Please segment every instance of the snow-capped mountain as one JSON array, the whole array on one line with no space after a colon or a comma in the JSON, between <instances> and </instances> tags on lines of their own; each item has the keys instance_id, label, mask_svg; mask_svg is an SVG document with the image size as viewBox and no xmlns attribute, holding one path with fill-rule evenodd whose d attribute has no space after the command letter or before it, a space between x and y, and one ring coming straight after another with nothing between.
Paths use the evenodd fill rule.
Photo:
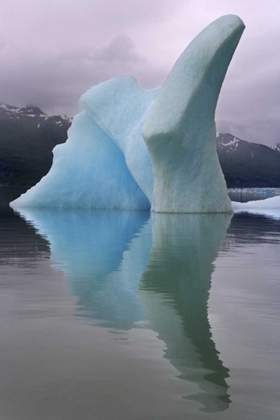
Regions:
<instances>
[{"instance_id":1,"label":"snow-capped mountain","mask_svg":"<svg viewBox=\"0 0 280 420\"><path fill-rule=\"evenodd\" d=\"M217 149L220 162L229 188L262 187L280 187L280 153L267 146L260 144L248 142L240 139L228 133L221 133L217 132Z\"/></svg>"},{"instance_id":2,"label":"snow-capped mountain","mask_svg":"<svg viewBox=\"0 0 280 420\"><path fill-rule=\"evenodd\" d=\"M52 151L55 145L65 142L67 137L67 131L71 124L71 120L65 116L48 116L36 106L17 107L5 104L0 104L0 185L20 185L29 187L37 183L49 170L52 164Z\"/></svg>"},{"instance_id":3,"label":"snow-capped mountain","mask_svg":"<svg viewBox=\"0 0 280 420\"><path fill-rule=\"evenodd\" d=\"M18 107L6 104L0 104L0 117L9 118L7 119L13 120L17 119L18 120L22 117L32 118L41 122L45 121L52 122L58 126L62 126L66 123L71 124L72 119L65 115L49 116L42 111L39 107L35 106Z\"/></svg>"}]
</instances>

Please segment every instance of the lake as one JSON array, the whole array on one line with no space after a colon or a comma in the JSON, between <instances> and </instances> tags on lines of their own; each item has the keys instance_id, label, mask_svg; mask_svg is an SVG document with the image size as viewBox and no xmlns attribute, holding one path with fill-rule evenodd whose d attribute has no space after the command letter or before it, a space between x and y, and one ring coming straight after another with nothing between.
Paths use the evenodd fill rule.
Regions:
<instances>
[{"instance_id":1,"label":"lake","mask_svg":"<svg viewBox=\"0 0 280 420\"><path fill-rule=\"evenodd\" d=\"M4 420L55 420L120 419L124 420L167 419L275 420L280 418L279 394L280 379L280 216L251 215L243 213L234 215L196 215L152 214L148 212L24 209L20 213L3 207L0 217L0 418Z\"/></svg>"}]
</instances>

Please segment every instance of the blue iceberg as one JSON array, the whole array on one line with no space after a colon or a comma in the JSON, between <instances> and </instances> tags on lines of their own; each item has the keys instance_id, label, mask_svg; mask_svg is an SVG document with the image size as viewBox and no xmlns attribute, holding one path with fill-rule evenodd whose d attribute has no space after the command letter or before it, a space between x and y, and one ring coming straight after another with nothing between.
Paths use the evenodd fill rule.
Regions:
<instances>
[{"instance_id":1,"label":"blue iceberg","mask_svg":"<svg viewBox=\"0 0 280 420\"><path fill-rule=\"evenodd\" d=\"M157 212L185 213L232 212L231 202L228 197L225 180L221 170L216 150L215 110L219 94L227 69L244 29L244 24L238 16L228 15L217 19L196 37L181 55L161 88L149 90L142 88L133 77L119 77L95 86L83 95L80 101L83 112L75 117L66 144L55 147L53 164L49 173L34 187L14 202L12 206L105 208L110 209L151 209Z\"/></svg>"},{"instance_id":2,"label":"blue iceberg","mask_svg":"<svg viewBox=\"0 0 280 420\"><path fill-rule=\"evenodd\" d=\"M54 161L50 171L38 184L14 202L15 206L75 208L140 209L150 209L149 201L137 184L128 169L123 155L117 146L86 112L82 112L75 117L72 125L69 130L67 143L54 148Z\"/></svg>"}]
</instances>

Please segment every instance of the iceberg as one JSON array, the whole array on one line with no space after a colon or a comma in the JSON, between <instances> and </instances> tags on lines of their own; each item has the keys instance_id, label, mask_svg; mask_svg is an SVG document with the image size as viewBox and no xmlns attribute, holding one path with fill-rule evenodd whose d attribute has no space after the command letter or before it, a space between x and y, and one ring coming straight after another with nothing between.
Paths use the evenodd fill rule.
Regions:
<instances>
[{"instance_id":1,"label":"iceberg","mask_svg":"<svg viewBox=\"0 0 280 420\"><path fill-rule=\"evenodd\" d=\"M13 207L25 206L46 207L72 207L114 209L151 209L156 212L187 213L208 213L233 212L217 154L214 116L220 90L229 64L245 27L241 19L233 15L227 15L220 18L211 24L195 38L178 59L162 87L150 90L142 88L133 77L118 77L93 87L81 97L80 104L83 111L75 117L66 144L57 146L54 150L54 158L51 170L37 185L12 203Z\"/></svg>"}]
</instances>

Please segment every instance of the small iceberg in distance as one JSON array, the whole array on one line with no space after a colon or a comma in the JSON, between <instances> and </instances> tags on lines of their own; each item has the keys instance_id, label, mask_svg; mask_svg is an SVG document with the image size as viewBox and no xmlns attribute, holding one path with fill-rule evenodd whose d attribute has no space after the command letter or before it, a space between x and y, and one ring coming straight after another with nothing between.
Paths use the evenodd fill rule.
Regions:
<instances>
[{"instance_id":1,"label":"small iceberg in distance","mask_svg":"<svg viewBox=\"0 0 280 420\"><path fill-rule=\"evenodd\" d=\"M258 200L246 202L247 203L232 202L232 206L235 213L246 212L256 214L262 214L270 216L277 218L280 218L280 196L274 196L276 197L272 197L262 200Z\"/></svg>"}]
</instances>

